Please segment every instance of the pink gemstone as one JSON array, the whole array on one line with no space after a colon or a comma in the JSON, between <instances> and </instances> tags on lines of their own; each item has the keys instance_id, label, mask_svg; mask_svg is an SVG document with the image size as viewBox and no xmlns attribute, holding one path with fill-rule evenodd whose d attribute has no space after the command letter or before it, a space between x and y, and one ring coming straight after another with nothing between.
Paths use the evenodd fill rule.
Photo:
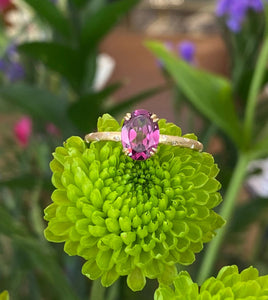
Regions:
<instances>
[{"instance_id":1,"label":"pink gemstone","mask_svg":"<svg viewBox=\"0 0 268 300\"><path fill-rule=\"evenodd\" d=\"M121 132L121 139L123 148L129 155L132 159L137 160L145 160L151 157L158 145L159 141L159 127L157 122L155 122L151 119L152 113L142 109L133 111L129 120L125 120Z\"/></svg>"}]
</instances>

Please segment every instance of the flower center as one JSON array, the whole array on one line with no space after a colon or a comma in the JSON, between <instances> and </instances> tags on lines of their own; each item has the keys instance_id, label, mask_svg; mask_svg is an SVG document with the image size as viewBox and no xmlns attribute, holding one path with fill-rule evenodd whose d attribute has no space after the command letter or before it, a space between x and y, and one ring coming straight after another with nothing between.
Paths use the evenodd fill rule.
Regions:
<instances>
[{"instance_id":1,"label":"flower center","mask_svg":"<svg viewBox=\"0 0 268 300\"><path fill-rule=\"evenodd\" d=\"M145 160L149 158L154 154L159 142L159 129L158 122L152 119L152 113L145 110L136 110L131 113L131 117L124 122L121 132L121 139L124 151L134 160Z\"/></svg>"}]
</instances>

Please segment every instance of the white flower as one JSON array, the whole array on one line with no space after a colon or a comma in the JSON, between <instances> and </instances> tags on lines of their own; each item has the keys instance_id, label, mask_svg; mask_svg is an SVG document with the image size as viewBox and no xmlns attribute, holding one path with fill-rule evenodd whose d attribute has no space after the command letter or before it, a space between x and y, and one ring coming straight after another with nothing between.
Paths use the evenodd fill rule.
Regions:
<instances>
[{"instance_id":1,"label":"white flower","mask_svg":"<svg viewBox=\"0 0 268 300\"><path fill-rule=\"evenodd\" d=\"M253 172L259 170L262 172L258 172L258 174L251 175L247 181L247 184L250 189L257 195L261 197L268 197L268 159L264 159L260 160L257 160L250 163L249 167L248 167L250 172Z\"/></svg>"}]
</instances>

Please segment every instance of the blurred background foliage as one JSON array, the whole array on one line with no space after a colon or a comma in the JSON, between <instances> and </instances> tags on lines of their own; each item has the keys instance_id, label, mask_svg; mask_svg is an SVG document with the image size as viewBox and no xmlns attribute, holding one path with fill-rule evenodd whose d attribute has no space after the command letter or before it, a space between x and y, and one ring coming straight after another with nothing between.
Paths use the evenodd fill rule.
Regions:
<instances>
[{"instance_id":1,"label":"blurred background foliage","mask_svg":"<svg viewBox=\"0 0 268 300\"><path fill-rule=\"evenodd\" d=\"M228 12L216 11L219 23L215 34L221 33L228 52L229 61L227 74L229 79L200 69L195 53L195 45L190 41L183 44L147 42L147 46L157 59L156 64L164 79L162 83L118 101L117 95L126 84L125 79L106 84L98 84L100 45L114 27L123 19L127 22L130 15L137 5L141 8L140 15L148 9L157 10L162 14L169 8L172 12L172 27L176 25L174 20L188 14L196 1L187 0L187 9L181 10L177 9L184 1L175 2L126 0L21 0L16 1L0 0L1 23L0 44L0 106L1 118L15 117L14 137L3 134L11 122L1 127L0 155L0 291L9 290L12 299L90 299L90 293L97 295L99 291L91 291L91 282L81 274L82 259L74 257L70 258L63 252L63 245L51 245L44 238L43 208L49 203L52 190L49 166L52 151L71 135L83 135L94 130L98 116L107 112L119 118L139 102L168 90L172 96L175 119L187 110L183 128L197 134L207 150L213 153L221 171L218 177L222 184L222 192L229 201L229 207L222 208L224 215L231 221L218 242L218 248L224 243L224 248L213 250L215 258L206 274L223 265L235 263L242 267L252 264L260 269L262 273L268 273L267 249L268 245L267 215L268 201L268 134L267 51L267 33L264 9L248 8L240 25L228 22ZM116 286L109 288L106 300L151 298L157 285L155 281L148 282L144 291L134 294L127 288L123 277ZM208 265L203 251L196 262L189 269L194 278L203 262ZM6 16L10 11L23 12L23 19L10 24ZM199 6L210 5L214 11L215 1L199 1ZM247 254L241 256L246 248Z\"/></svg>"},{"instance_id":2,"label":"blurred background foliage","mask_svg":"<svg viewBox=\"0 0 268 300\"><path fill-rule=\"evenodd\" d=\"M28 0L14 3L9 1L2 3L3 18L6 9L25 10L28 15L24 24L18 24L19 28L12 40L4 33L8 25L2 18L1 50L2 58L0 64L1 74L0 99L1 113L26 115L17 122L13 132L18 140L4 140L1 149L5 163L0 175L0 195L1 199L0 212L0 245L0 287L10 290L12 299L88 299L90 287L89 281L81 275L82 261L75 258L71 260L63 254L62 246L52 246L44 240L43 233L44 226L42 210L49 201L51 190L49 163L53 149L72 134L82 135L95 129L97 118L106 111L114 115L124 112L127 107L161 91L165 87L158 87L136 94L120 103L111 100L111 95L121 88L124 82L116 82L102 88L96 87L96 76L99 44L105 36L139 1L134 0L109 3L102 1L73 0L60 2L47 0L42 1ZM34 39L26 32L30 23L34 25Z\"/></svg>"}]
</instances>

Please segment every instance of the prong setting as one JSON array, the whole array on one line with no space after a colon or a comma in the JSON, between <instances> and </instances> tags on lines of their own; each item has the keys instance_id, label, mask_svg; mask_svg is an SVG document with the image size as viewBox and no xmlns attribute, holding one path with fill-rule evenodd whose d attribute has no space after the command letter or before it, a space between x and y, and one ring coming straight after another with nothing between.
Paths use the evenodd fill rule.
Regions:
<instances>
[{"instance_id":1,"label":"prong setting","mask_svg":"<svg viewBox=\"0 0 268 300\"><path fill-rule=\"evenodd\" d=\"M153 147L150 152L151 157L152 156L157 152L157 148Z\"/></svg>"},{"instance_id":2,"label":"prong setting","mask_svg":"<svg viewBox=\"0 0 268 300\"><path fill-rule=\"evenodd\" d=\"M158 122L159 120L159 119L156 114L153 113L150 118L151 118L154 123Z\"/></svg>"},{"instance_id":3,"label":"prong setting","mask_svg":"<svg viewBox=\"0 0 268 300\"><path fill-rule=\"evenodd\" d=\"M125 122L126 121L130 120L131 116L131 113L126 113L125 117L124 118Z\"/></svg>"},{"instance_id":4,"label":"prong setting","mask_svg":"<svg viewBox=\"0 0 268 300\"><path fill-rule=\"evenodd\" d=\"M124 154L128 156L132 156L132 153L128 150L130 149L125 148L122 150Z\"/></svg>"}]
</instances>

